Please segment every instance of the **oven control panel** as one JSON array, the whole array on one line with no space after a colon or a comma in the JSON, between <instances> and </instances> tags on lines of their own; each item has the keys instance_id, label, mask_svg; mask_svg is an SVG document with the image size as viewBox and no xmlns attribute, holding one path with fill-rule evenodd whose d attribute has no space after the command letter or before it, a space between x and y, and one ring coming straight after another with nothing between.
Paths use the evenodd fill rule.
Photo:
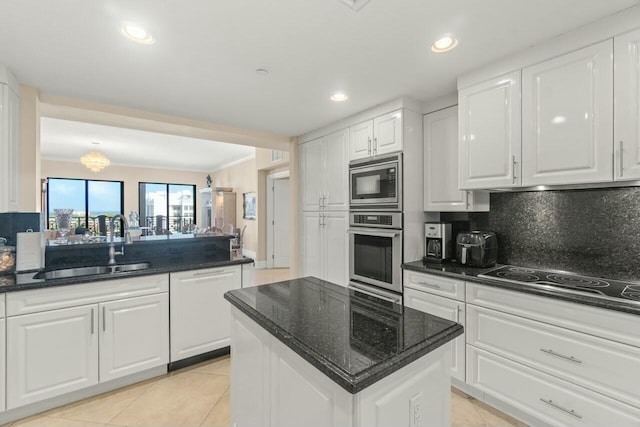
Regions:
<instances>
[{"instance_id":1,"label":"oven control panel","mask_svg":"<svg viewBox=\"0 0 640 427\"><path fill-rule=\"evenodd\" d=\"M400 229L402 228L402 213L396 212L386 213L376 212L357 212L355 213L350 213L350 225L353 226L374 227Z\"/></svg>"}]
</instances>

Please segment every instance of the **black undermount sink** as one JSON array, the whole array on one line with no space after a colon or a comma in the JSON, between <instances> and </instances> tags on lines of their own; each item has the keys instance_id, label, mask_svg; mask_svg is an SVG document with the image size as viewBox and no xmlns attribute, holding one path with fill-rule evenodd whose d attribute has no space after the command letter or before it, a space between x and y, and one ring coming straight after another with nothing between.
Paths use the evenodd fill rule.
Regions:
<instances>
[{"instance_id":1,"label":"black undermount sink","mask_svg":"<svg viewBox=\"0 0 640 427\"><path fill-rule=\"evenodd\" d=\"M142 263L121 264L102 266L79 267L54 270L38 273L33 277L36 279L55 279L108 274L113 274L136 271L148 269L150 267L150 263L146 262L140 262Z\"/></svg>"}]
</instances>

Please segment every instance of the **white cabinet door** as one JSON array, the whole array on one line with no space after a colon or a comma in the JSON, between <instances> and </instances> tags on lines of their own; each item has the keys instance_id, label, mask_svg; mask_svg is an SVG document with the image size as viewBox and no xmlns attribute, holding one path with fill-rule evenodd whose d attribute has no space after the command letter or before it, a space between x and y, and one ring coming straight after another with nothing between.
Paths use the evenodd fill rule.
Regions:
<instances>
[{"instance_id":1,"label":"white cabinet door","mask_svg":"<svg viewBox=\"0 0 640 427\"><path fill-rule=\"evenodd\" d=\"M323 142L324 171L322 172L323 184L323 210L340 210L344 211L348 210L349 205L348 158L349 130L345 129L324 137Z\"/></svg>"},{"instance_id":2,"label":"white cabinet door","mask_svg":"<svg viewBox=\"0 0 640 427\"><path fill-rule=\"evenodd\" d=\"M612 180L613 132L613 41L608 40L524 69L522 77L523 131L522 157L523 173L522 186L604 182Z\"/></svg>"},{"instance_id":3,"label":"white cabinet door","mask_svg":"<svg viewBox=\"0 0 640 427\"><path fill-rule=\"evenodd\" d=\"M97 305L89 305L7 318L7 408L11 409L87 387L98 383L98 338Z\"/></svg>"},{"instance_id":4,"label":"white cabinet door","mask_svg":"<svg viewBox=\"0 0 640 427\"><path fill-rule=\"evenodd\" d=\"M321 256L322 218L320 212L303 212L303 241L302 245L303 255L303 275L321 278L323 273Z\"/></svg>"},{"instance_id":5,"label":"white cabinet door","mask_svg":"<svg viewBox=\"0 0 640 427\"><path fill-rule=\"evenodd\" d=\"M615 102L614 115L614 136L616 156L615 167L615 180L640 179L640 29L614 38L614 58L615 62L614 73L615 89L614 98Z\"/></svg>"},{"instance_id":6,"label":"white cabinet door","mask_svg":"<svg viewBox=\"0 0 640 427\"><path fill-rule=\"evenodd\" d=\"M403 137L402 132L403 126L402 111L398 110L393 112L374 118L373 125L374 136L373 151L374 156L400 151L403 149Z\"/></svg>"},{"instance_id":7,"label":"white cabinet door","mask_svg":"<svg viewBox=\"0 0 640 427\"><path fill-rule=\"evenodd\" d=\"M13 211L18 211L19 185L19 142L18 137L19 115L19 96L6 84L0 83L0 199L0 212Z\"/></svg>"},{"instance_id":8,"label":"white cabinet door","mask_svg":"<svg viewBox=\"0 0 640 427\"><path fill-rule=\"evenodd\" d=\"M347 234L348 224L348 212L328 212L323 214L322 225L322 259L324 274L318 277L338 285L346 286L348 284L349 264L349 255L348 248L349 242Z\"/></svg>"},{"instance_id":9,"label":"white cabinet door","mask_svg":"<svg viewBox=\"0 0 640 427\"><path fill-rule=\"evenodd\" d=\"M229 303L222 297L226 291L241 288L242 273L240 265L219 268L191 271L171 274L171 290L170 294L171 310L171 363L180 360L225 347L230 345L230 312Z\"/></svg>"},{"instance_id":10,"label":"white cabinet door","mask_svg":"<svg viewBox=\"0 0 640 427\"><path fill-rule=\"evenodd\" d=\"M466 316L464 303L411 289L405 288L404 295L404 305L426 313L460 323L466 330ZM451 365L451 376L465 383L465 335L463 334L453 341Z\"/></svg>"},{"instance_id":11,"label":"white cabinet door","mask_svg":"<svg viewBox=\"0 0 640 427\"><path fill-rule=\"evenodd\" d=\"M98 304L101 313L100 320L100 383L166 364L169 360L169 316L168 293L158 294Z\"/></svg>"},{"instance_id":12,"label":"white cabinet door","mask_svg":"<svg viewBox=\"0 0 640 427\"><path fill-rule=\"evenodd\" d=\"M371 156L373 152L373 123L372 119L367 121L350 127L349 132L350 133L349 140L349 160L354 160L366 158Z\"/></svg>"},{"instance_id":13,"label":"white cabinet door","mask_svg":"<svg viewBox=\"0 0 640 427\"><path fill-rule=\"evenodd\" d=\"M519 70L461 90L459 96L459 189L486 189L516 187L520 186L521 132L521 75Z\"/></svg>"},{"instance_id":14,"label":"white cabinet door","mask_svg":"<svg viewBox=\"0 0 640 427\"><path fill-rule=\"evenodd\" d=\"M301 162L301 186L302 192L301 197L303 205L303 210L319 210L320 206L323 188L323 143L322 139L317 139L306 143L301 146L300 154Z\"/></svg>"},{"instance_id":15,"label":"white cabinet door","mask_svg":"<svg viewBox=\"0 0 640 427\"><path fill-rule=\"evenodd\" d=\"M6 410L6 343L6 320L1 318L0 323L0 412Z\"/></svg>"},{"instance_id":16,"label":"white cabinet door","mask_svg":"<svg viewBox=\"0 0 640 427\"><path fill-rule=\"evenodd\" d=\"M256 273L255 262L253 263L242 264L242 288L244 288L256 286Z\"/></svg>"}]
</instances>

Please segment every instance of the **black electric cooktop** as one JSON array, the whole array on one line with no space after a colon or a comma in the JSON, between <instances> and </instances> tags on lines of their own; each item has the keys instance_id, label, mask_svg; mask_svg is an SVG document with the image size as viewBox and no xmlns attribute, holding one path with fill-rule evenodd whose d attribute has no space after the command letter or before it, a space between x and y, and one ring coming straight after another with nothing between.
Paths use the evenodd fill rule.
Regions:
<instances>
[{"instance_id":1,"label":"black electric cooktop","mask_svg":"<svg viewBox=\"0 0 640 427\"><path fill-rule=\"evenodd\" d=\"M569 293L587 294L604 299L623 300L640 304L640 284L629 283L620 281L583 276L565 272L549 271L506 265L477 276L486 278L530 285L538 287L546 287L561 288Z\"/></svg>"}]
</instances>

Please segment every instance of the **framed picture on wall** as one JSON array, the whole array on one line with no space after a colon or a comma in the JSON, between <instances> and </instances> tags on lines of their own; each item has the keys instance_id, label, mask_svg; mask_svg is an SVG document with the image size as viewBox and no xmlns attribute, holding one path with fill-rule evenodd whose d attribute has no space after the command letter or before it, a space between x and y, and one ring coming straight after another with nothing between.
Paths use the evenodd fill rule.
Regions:
<instances>
[{"instance_id":1,"label":"framed picture on wall","mask_svg":"<svg viewBox=\"0 0 640 427\"><path fill-rule=\"evenodd\" d=\"M243 219L256 220L257 211L256 202L256 192L247 192L243 194Z\"/></svg>"}]
</instances>

